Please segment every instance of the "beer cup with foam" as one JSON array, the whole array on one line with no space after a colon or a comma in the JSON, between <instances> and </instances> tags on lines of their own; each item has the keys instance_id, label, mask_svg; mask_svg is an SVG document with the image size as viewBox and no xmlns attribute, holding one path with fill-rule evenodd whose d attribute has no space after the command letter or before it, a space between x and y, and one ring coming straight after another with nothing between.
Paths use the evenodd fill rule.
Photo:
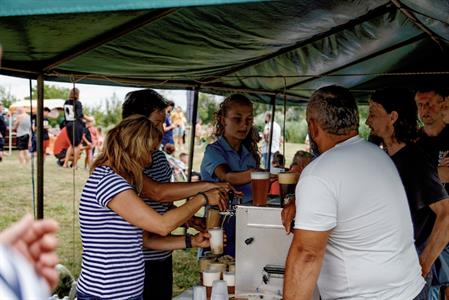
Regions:
<instances>
[{"instance_id":1,"label":"beer cup with foam","mask_svg":"<svg viewBox=\"0 0 449 300\"><path fill-rule=\"evenodd\" d=\"M299 173L287 172L286 173L282 173L278 174L278 178L280 187L281 205L282 207L284 204L286 199L295 195L295 191L297 183L299 177Z\"/></svg>"},{"instance_id":2,"label":"beer cup with foam","mask_svg":"<svg viewBox=\"0 0 449 300\"><path fill-rule=\"evenodd\" d=\"M258 206L263 206L267 204L267 199L268 193L270 186L270 173L268 172L251 172L252 199L252 201L253 205Z\"/></svg>"}]
</instances>

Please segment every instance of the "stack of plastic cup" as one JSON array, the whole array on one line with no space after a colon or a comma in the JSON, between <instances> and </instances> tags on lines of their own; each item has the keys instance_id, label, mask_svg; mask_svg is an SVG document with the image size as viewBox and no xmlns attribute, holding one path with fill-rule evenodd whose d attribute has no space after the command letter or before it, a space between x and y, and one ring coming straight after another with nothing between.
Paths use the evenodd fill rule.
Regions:
<instances>
[{"instance_id":1,"label":"stack of plastic cup","mask_svg":"<svg viewBox=\"0 0 449 300\"><path fill-rule=\"evenodd\" d=\"M234 294L235 292L235 273L233 272L224 272L223 275L223 279L226 283L228 288L228 293L230 294Z\"/></svg>"},{"instance_id":2,"label":"stack of plastic cup","mask_svg":"<svg viewBox=\"0 0 449 300\"><path fill-rule=\"evenodd\" d=\"M207 300L206 289L206 287L202 286L195 286L193 289L193 300Z\"/></svg>"},{"instance_id":3,"label":"stack of plastic cup","mask_svg":"<svg viewBox=\"0 0 449 300\"><path fill-rule=\"evenodd\" d=\"M217 271L213 271L207 270L203 272L203 285L206 286L207 297L209 298L211 295L212 288L213 284L213 282L220 279L221 272Z\"/></svg>"},{"instance_id":4,"label":"stack of plastic cup","mask_svg":"<svg viewBox=\"0 0 449 300\"><path fill-rule=\"evenodd\" d=\"M211 300L227 300L229 299L227 286L226 281L222 280L215 280L213 283L211 296Z\"/></svg>"}]
</instances>

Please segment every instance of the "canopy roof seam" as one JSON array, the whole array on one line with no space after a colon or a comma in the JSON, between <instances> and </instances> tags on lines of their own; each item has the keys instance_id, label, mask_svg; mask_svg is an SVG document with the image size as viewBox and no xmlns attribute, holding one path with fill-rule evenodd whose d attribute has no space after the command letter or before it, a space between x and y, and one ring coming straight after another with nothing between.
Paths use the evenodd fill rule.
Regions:
<instances>
[{"instance_id":1,"label":"canopy roof seam","mask_svg":"<svg viewBox=\"0 0 449 300\"><path fill-rule=\"evenodd\" d=\"M142 16L132 20L115 28L113 28L104 33L90 39L84 43L76 46L51 60L46 66L42 68L45 72L50 70L85 53L117 39L131 32L139 29L147 25L155 22L177 11L179 8L173 8L169 9L162 9L150 12Z\"/></svg>"},{"instance_id":2,"label":"canopy roof seam","mask_svg":"<svg viewBox=\"0 0 449 300\"><path fill-rule=\"evenodd\" d=\"M423 33L416 36L383 49L370 54L354 61L350 62L338 67L320 74L316 77L309 78L305 80L287 86L287 89L290 89L299 85L304 84L318 78L329 75L340 70L350 67L357 64L379 56L385 53L395 50L423 39L423 38L427 37L427 34Z\"/></svg>"},{"instance_id":3,"label":"canopy roof seam","mask_svg":"<svg viewBox=\"0 0 449 300\"><path fill-rule=\"evenodd\" d=\"M441 50L443 50L443 46L440 40L441 39L448 41L442 37L435 33L424 24L414 15L412 11L409 10L407 6L402 3L398 0L390 0L397 8L421 30L425 33L439 46Z\"/></svg>"},{"instance_id":4,"label":"canopy roof seam","mask_svg":"<svg viewBox=\"0 0 449 300\"><path fill-rule=\"evenodd\" d=\"M287 53L308 45L314 42L332 35L345 30L353 26L359 25L366 21L385 14L393 10L398 10L390 3L386 4L378 7L355 19L353 19L343 24L334 27L329 30L315 35L302 41L300 41L294 44L280 49L272 53L258 57L248 62L239 65L229 70L215 76L208 77L203 80L205 82L213 82L220 78L228 75L259 64Z\"/></svg>"},{"instance_id":5,"label":"canopy roof seam","mask_svg":"<svg viewBox=\"0 0 449 300\"><path fill-rule=\"evenodd\" d=\"M436 18L424 13L417 10L413 8L409 7L407 7L408 10L414 13L422 16L439 22L446 25L449 25L449 22L447 22L444 20L443 20Z\"/></svg>"}]
</instances>

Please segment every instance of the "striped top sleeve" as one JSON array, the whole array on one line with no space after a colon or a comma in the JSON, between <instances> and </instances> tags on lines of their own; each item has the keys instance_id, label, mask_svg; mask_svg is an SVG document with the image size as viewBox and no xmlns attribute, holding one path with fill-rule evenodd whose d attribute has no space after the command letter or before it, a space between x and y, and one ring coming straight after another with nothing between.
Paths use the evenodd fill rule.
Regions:
<instances>
[{"instance_id":1,"label":"striped top sleeve","mask_svg":"<svg viewBox=\"0 0 449 300\"><path fill-rule=\"evenodd\" d=\"M172 174L172 169L171 169L164 152L158 150L152 153L152 165L144 170L144 174L154 180L154 181L163 183L166 182L170 182ZM144 248L143 252L144 260L147 261L154 261L163 260L169 257L172 253L172 251L160 251L152 250ZM171 203L163 202L159 202L149 199L144 199L145 203L162 215L166 213L170 207Z\"/></svg>"}]
</instances>

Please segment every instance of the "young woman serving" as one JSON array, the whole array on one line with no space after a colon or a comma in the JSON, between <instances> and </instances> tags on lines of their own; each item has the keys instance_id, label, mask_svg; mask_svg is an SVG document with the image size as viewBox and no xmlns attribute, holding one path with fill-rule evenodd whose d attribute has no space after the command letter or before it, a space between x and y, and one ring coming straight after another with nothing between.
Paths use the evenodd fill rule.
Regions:
<instances>
[{"instance_id":1,"label":"young woman serving","mask_svg":"<svg viewBox=\"0 0 449 300\"><path fill-rule=\"evenodd\" d=\"M244 96L239 94L233 94L224 100L220 105L220 109L215 115L215 135L217 139L214 143L207 145L201 167L201 175L203 180L215 182L228 182L238 191L243 193L242 204L250 203L252 199L251 184L251 172L258 168L260 163L260 158L257 145L257 132L253 126L253 106L250 100ZM225 254L235 256L235 218L230 218L224 225L228 238L228 244L225 248Z\"/></svg>"}]
</instances>

